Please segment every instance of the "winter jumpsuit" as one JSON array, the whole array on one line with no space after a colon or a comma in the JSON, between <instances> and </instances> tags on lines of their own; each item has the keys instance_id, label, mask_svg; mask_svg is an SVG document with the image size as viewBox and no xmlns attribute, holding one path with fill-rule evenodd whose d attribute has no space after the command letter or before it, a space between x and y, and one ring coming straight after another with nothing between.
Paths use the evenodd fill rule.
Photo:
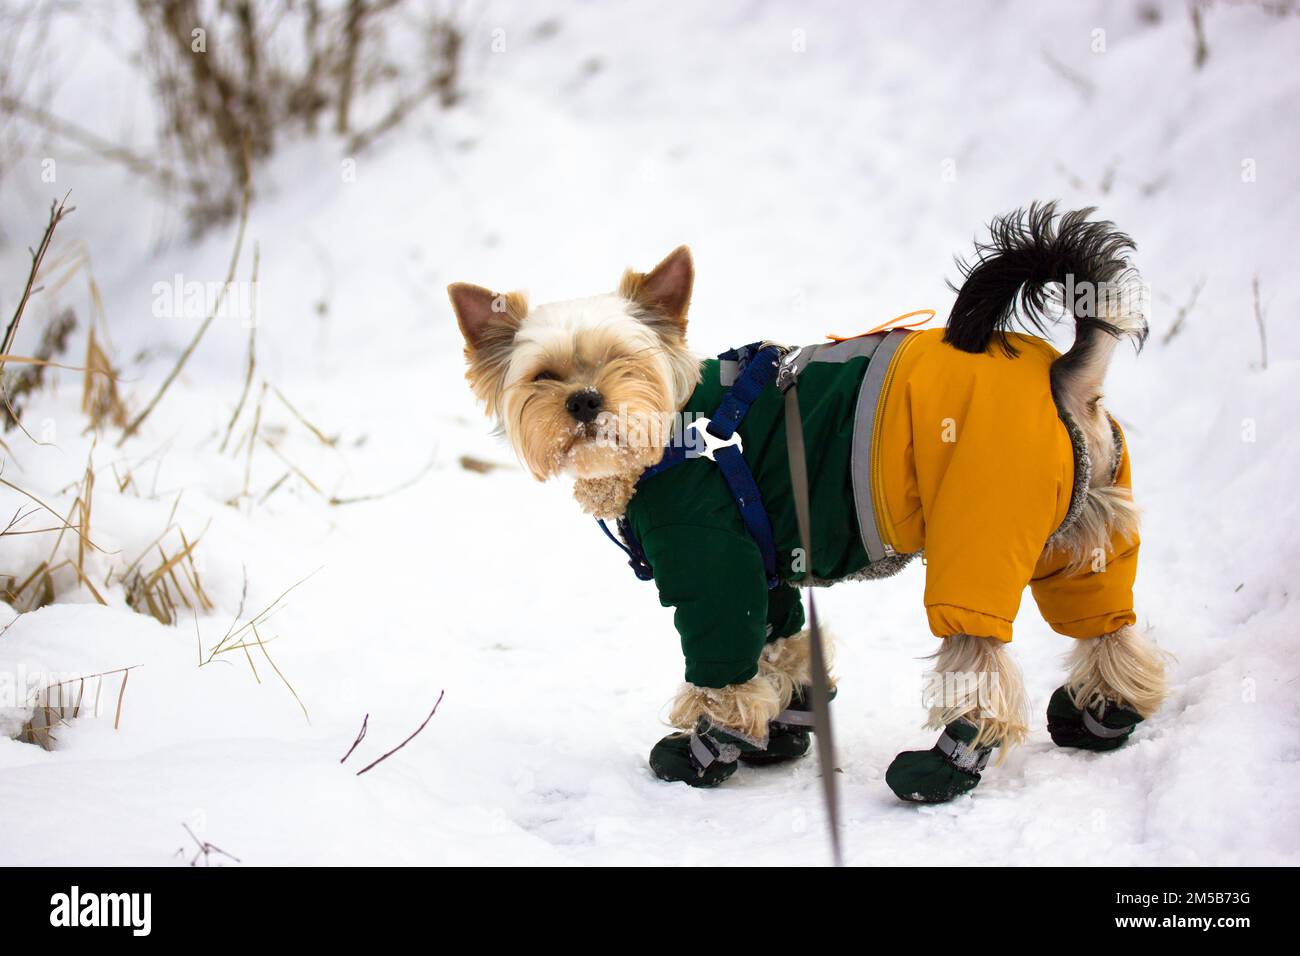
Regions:
<instances>
[{"instance_id":1,"label":"winter jumpsuit","mask_svg":"<svg viewBox=\"0 0 1300 956\"><path fill-rule=\"evenodd\" d=\"M851 355L807 364L798 377L798 396L805 439L811 504L811 573L818 584L891 575L916 554L925 551L925 605L931 630L938 638L964 633L1010 641L1023 590L1028 584L1042 615L1055 631L1077 638L1092 638L1131 623L1139 539L1115 535L1107 554L1076 573L1067 573L1068 555L1044 546L1079 510L1087 449L1062 419L1051 393L1048 370L1058 354L1046 341L1014 334L1015 358L994 347L982 355L960 351L942 342L942 329L907 333L888 359L878 392L862 393L871 357ZM796 584L806 575L790 483L782 393L771 385L755 401L738 431L772 525L782 585L768 590L760 554L715 463L697 457L643 480L626 513L653 572L662 605L672 606L686 661L686 681L715 689L754 678L764 644L800 631L804 616ZM687 417L712 415L724 392L723 368L711 359L684 410ZM1127 449L1117 425L1113 434L1121 452L1114 484L1131 488ZM888 555L872 562L862 533L863 521L872 523ZM860 427L870 405L872 428Z\"/></svg>"}]
</instances>

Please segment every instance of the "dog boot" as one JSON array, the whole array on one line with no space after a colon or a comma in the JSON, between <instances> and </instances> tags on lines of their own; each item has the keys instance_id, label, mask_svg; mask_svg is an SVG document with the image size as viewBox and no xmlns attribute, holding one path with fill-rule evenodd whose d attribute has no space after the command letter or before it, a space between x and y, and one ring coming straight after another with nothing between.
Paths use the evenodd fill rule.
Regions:
<instances>
[{"instance_id":1,"label":"dog boot","mask_svg":"<svg viewBox=\"0 0 1300 956\"><path fill-rule=\"evenodd\" d=\"M759 752L763 750L767 742L750 738L739 732L716 725L702 716L693 731L670 734L659 741L652 749L649 758L651 768L658 778L667 781L680 781L694 787L708 788L717 786L734 773L743 754Z\"/></svg>"},{"instance_id":2,"label":"dog boot","mask_svg":"<svg viewBox=\"0 0 1300 956\"><path fill-rule=\"evenodd\" d=\"M943 803L971 790L979 783L981 771L986 767L993 746L976 747L972 745L978 733L977 725L963 718L947 725L935 746L929 750L904 752L896 756L886 772L886 782L897 796L904 801L924 803Z\"/></svg>"},{"instance_id":3,"label":"dog boot","mask_svg":"<svg viewBox=\"0 0 1300 956\"><path fill-rule=\"evenodd\" d=\"M1110 702L1100 711L1095 708L1079 709L1063 685L1055 691L1048 704L1047 719L1049 734L1056 745L1094 751L1107 751L1116 749L1125 743L1142 717L1132 710Z\"/></svg>"},{"instance_id":4,"label":"dog boot","mask_svg":"<svg viewBox=\"0 0 1300 956\"><path fill-rule=\"evenodd\" d=\"M798 687L793 694L790 705L769 723L768 745L765 750L742 753L739 759L746 764L758 766L778 764L802 757L811 749L811 733L815 731L810 687ZM836 687L829 690L829 699L833 700L837 693Z\"/></svg>"}]
</instances>

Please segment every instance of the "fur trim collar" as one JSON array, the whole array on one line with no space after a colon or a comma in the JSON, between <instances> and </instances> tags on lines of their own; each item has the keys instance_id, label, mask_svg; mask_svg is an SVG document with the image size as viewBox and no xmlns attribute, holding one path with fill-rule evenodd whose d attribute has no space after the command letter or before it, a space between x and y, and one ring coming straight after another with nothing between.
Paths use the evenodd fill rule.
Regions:
<instances>
[{"instance_id":1,"label":"fur trim collar","mask_svg":"<svg viewBox=\"0 0 1300 956\"><path fill-rule=\"evenodd\" d=\"M1084 433L1075 420L1064 408L1058 405L1058 414L1070 438L1074 460L1074 480L1069 507L1065 518L1047 541L1048 548L1058 545L1077 523L1084 512L1093 475L1093 464ZM1114 464L1105 484L1113 484L1122 459L1123 447L1122 433L1114 419L1108 416L1112 437L1115 447Z\"/></svg>"},{"instance_id":2,"label":"fur trim collar","mask_svg":"<svg viewBox=\"0 0 1300 956\"><path fill-rule=\"evenodd\" d=\"M908 554L896 554L887 556L856 571L839 578L829 579L814 576L810 584L815 587L827 587L846 581L862 581L883 579L897 574L922 552L915 552ZM801 586L801 582L794 582L795 586Z\"/></svg>"}]
</instances>

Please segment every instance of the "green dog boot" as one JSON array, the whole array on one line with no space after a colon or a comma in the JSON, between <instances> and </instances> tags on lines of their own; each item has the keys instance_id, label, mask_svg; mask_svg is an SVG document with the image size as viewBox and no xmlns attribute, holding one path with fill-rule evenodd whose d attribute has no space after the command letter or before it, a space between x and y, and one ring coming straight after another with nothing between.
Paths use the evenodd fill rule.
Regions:
<instances>
[{"instance_id":1,"label":"green dog boot","mask_svg":"<svg viewBox=\"0 0 1300 956\"><path fill-rule=\"evenodd\" d=\"M764 749L765 741L754 740L738 732L714 725L706 718L701 718L693 731L670 734L659 741L652 749L649 758L651 768L659 779L672 782L680 781L694 787L709 788L719 785L735 773L742 754L758 752Z\"/></svg>"},{"instance_id":2,"label":"green dog boot","mask_svg":"<svg viewBox=\"0 0 1300 956\"><path fill-rule=\"evenodd\" d=\"M912 751L899 754L886 771L886 782L896 795L904 801L923 803L943 803L972 790L981 779L980 774L987 764L993 747L972 747L978 731L974 723L961 719L948 725L934 747L926 751Z\"/></svg>"},{"instance_id":3,"label":"green dog boot","mask_svg":"<svg viewBox=\"0 0 1300 956\"><path fill-rule=\"evenodd\" d=\"M1099 714L1092 709L1081 710L1075 704L1063 685L1055 691L1048 704L1047 713L1049 734L1056 745L1094 751L1108 751L1116 749L1126 742L1142 717L1132 710L1109 702Z\"/></svg>"},{"instance_id":4,"label":"green dog boot","mask_svg":"<svg viewBox=\"0 0 1300 956\"><path fill-rule=\"evenodd\" d=\"M742 753L739 759L748 765L765 766L787 762L806 755L811 747L811 733L815 731L810 688L802 687L796 689L789 706L779 714L769 725L769 736L767 748L761 751ZM831 687L828 698L833 700L838 690Z\"/></svg>"}]
</instances>

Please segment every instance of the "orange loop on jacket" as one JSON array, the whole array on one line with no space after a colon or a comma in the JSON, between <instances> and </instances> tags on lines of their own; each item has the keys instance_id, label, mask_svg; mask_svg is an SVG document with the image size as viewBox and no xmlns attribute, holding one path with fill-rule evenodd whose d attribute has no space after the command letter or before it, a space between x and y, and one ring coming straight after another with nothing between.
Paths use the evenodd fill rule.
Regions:
<instances>
[{"instance_id":1,"label":"orange loop on jacket","mask_svg":"<svg viewBox=\"0 0 1300 956\"><path fill-rule=\"evenodd\" d=\"M897 316L865 332L850 336L841 336L834 334L827 334L827 339L836 342L840 342L888 330L899 329L910 329L920 327L935 318L936 312L932 309L921 309ZM925 318L905 324L903 320L924 314Z\"/></svg>"}]
</instances>

